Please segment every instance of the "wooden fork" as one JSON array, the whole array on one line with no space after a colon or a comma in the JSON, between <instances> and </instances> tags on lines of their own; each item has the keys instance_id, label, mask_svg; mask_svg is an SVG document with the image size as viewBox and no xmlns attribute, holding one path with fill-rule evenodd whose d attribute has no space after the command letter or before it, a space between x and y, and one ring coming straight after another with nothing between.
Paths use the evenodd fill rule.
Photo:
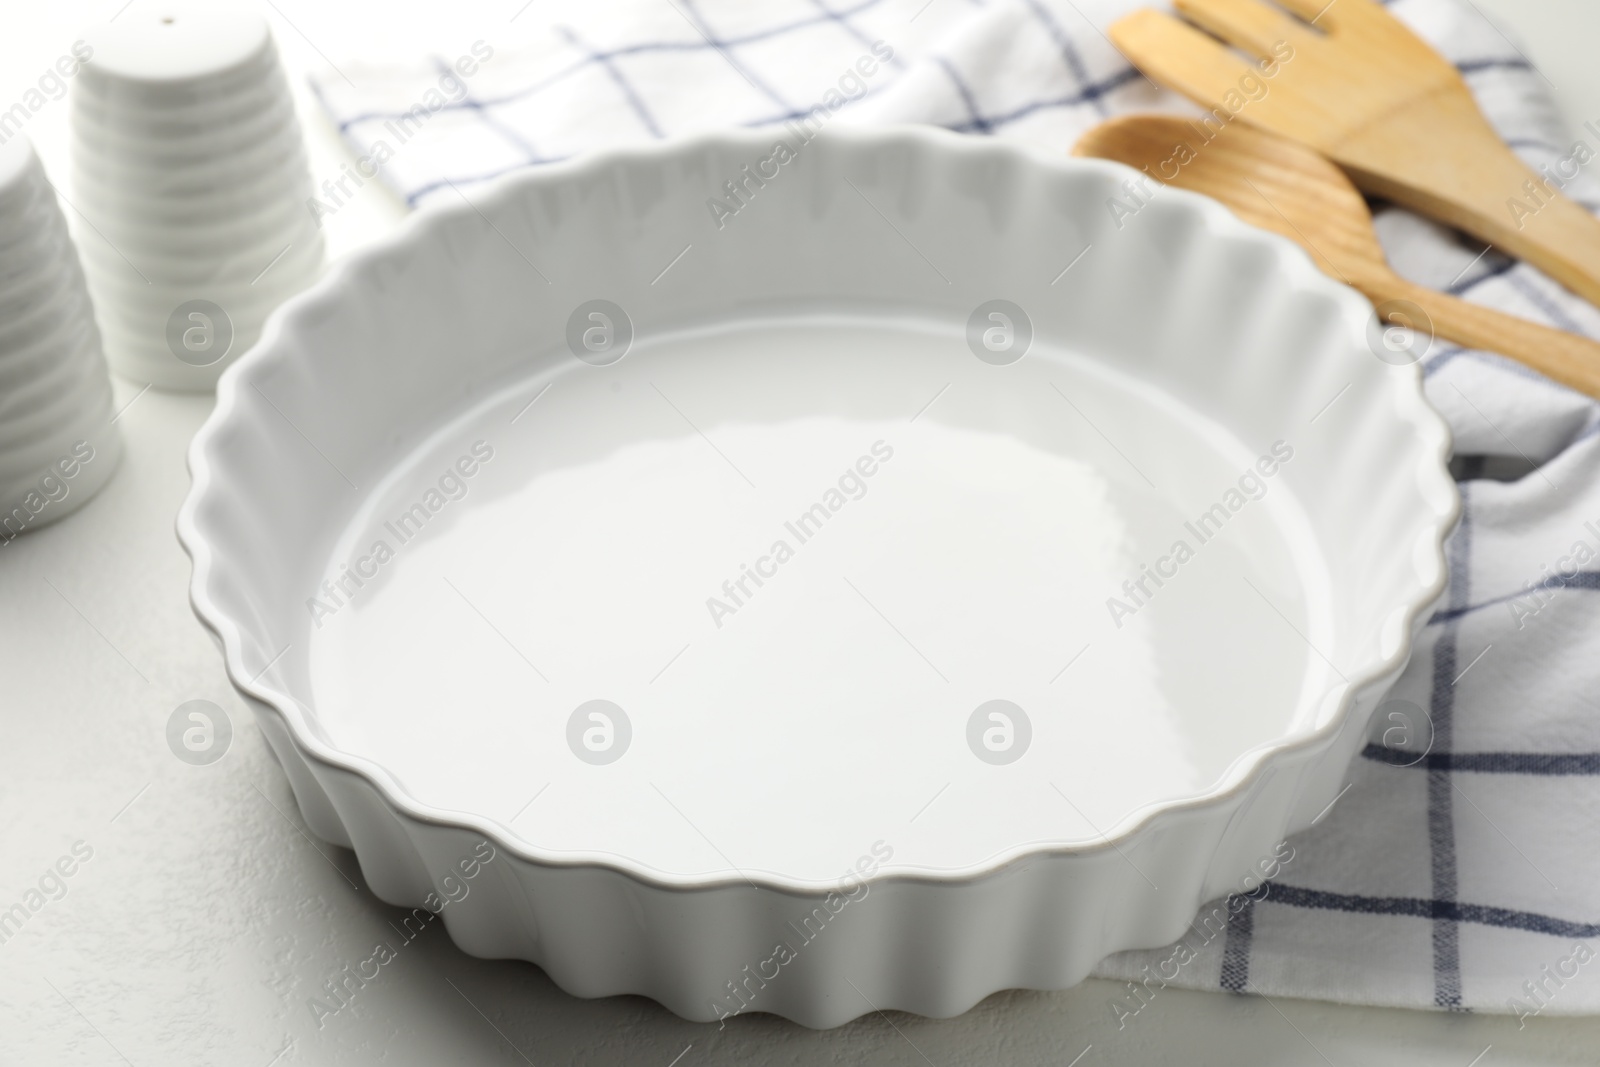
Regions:
<instances>
[{"instance_id":1,"label":"wooden fork","mask_svg":"<svg viewBox=\"0 0 1600 1067\"><path fill-rule=\"evenodd\" d=\"M1137 11L1113 24L1108 32L1117 46L1153 80L1213 110L1213 123L1241 120L1312 147L1342 166L1364 192L1387 198L1470 233L1539 268L1591 302L1600 304L1600 221L1556 191L1560 176L1551 180L1525 166L1498 137L1478 109L1457 69L1372 0L1277 0L1281 8L1259 0L1174 0L1177 10L1195 26L1150 9ZM1261 61L1252 65L1227 45Z\"/></svg>"}]
</instances>

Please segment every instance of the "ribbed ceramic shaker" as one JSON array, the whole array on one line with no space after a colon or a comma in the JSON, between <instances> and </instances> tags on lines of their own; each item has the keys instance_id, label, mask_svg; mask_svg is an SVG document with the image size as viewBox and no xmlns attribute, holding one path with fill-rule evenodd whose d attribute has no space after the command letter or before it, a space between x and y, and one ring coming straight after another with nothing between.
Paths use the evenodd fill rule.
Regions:
<instances>
[{"instance_id":1,"label":"ribbed ceramic shaker","mask_svg":"<svg viewBox=\"0 0 1600 1067\"><path fill-rule=\"evenodd\" d=\"M55 194L26 136L16 135L0 144L0 549L22 533L46 525L76 510L107 482L121 457L120 437L111 419L111 388L83 272Z\"/></svg>"},{"instance_id":2,"label":"ribbed ceramic shaker","mask_svg":"<svg viewBox=\"0 0 1600 1067\"><path fill-rule=\"evenodd\" d=\"M73 106L75 202L92 227L79 239L113 368L124 377L170 389L201 391L212 388L224 367L254 344L267 314L319 274L324 256L320 231L307 208L310 186L305 154L287 83L268 26L258 12L226 5L140 4L115 21L84 35L93 52L75 81Z\"/></svg>"}]
</instances>

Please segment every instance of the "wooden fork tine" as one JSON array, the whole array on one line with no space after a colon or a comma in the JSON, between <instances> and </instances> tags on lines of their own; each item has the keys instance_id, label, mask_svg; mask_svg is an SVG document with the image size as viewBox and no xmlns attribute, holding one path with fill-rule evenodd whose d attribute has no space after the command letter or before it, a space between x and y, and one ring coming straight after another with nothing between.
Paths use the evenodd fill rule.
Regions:
<instances>
[{"instance_id":1,"label":"wooden fork tine","mask_svg":"<svg viewBox=\"0 0 1600 1067\"><path fill-rule=\"evenodd\" d=\"M1274 48L1283 49L1285 43L1298 49L1317 34L1283 11L1258 0L1174 0L1179 13L1209 33L1260 59L1275 57Z\"/></svg>"},{"instance_id":2,"label":"wooden fork tine","mask_svg":"<svg viewBox=\"0 0 1600 1067\"><path fill-rule=\"evenodd\" d=\"M1207 107L1215 106L1231 91L1237 91L1241 78L1255 72L1255 68L1214 39L1181 21L1151 9L1139 9L1111 24L1107 32L1116 47L1137 67L1158 84L1178 92Z\"/></svg>"},{"instance_id":3,"label":"wooden fork tine","mask_svg":"<svg viewBox=\"0 0 1600 1067\"><path fill-rule=\"evenodd\" d=\"M1358 0L1274 0L1277 4L1295 16L1325 32L1333 32L1339 25L1342 9L1353 6Z\"/></svg>"}]
</instances>

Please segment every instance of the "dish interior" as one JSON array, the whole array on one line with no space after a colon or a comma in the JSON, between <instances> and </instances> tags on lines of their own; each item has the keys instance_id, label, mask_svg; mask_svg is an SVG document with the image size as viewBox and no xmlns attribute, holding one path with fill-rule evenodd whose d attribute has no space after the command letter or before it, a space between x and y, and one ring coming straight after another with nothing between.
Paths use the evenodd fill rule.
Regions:
<instances>
[{"instance_id":1,"label":"dish interior","mask_svg":"<svg viewBox=\"0 0 1600 1067\"><path fill-rule=\"evenodd\" d=\"M957 869L1028 844L1092 842L1154 803L1207 791L1246 753L1308 722L1336 677L1311 648L1331 640L1328 577L1307 520L1280 474L1293 447L1241 439L1094 353L1052 347L1041 338L1020 362L1000 367L976 360L960 327L855 309L686 326L642 340L612 366L590 366L563 352L527 365L557 368L518 379L394 451L404 458L362 497L318 571L304 573L310 703L317 727L334 747L375 760L424 805L498 818L509 836L572 858L619 856L674 875L758 871L822 882L887 846L895 869Z\"/></svg>"}]
</instances>

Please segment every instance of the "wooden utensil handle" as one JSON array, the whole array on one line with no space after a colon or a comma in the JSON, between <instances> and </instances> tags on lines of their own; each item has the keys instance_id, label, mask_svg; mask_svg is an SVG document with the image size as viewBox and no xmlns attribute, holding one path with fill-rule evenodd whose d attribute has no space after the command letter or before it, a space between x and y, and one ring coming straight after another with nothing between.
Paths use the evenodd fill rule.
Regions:
<instances>
[{"instance_id":1,"label":"wooden utensil handle","mask_svg":"<svg viewBox=\"0 0 1600 1067\"><path fill-rule=\"evenodd\" d=\"M1401 143L1407 116L1399 116L1381 137L1358 137L1337 151L1337 158L1364 192L1384 197L1477 236L1502 251L1535 266L1593 304L1600 305L1600 220L1558 192L1558 183L1575 173L1576 159L1571 159L1565 176L1552 169L1551 179L1528 168L1503 142L1466 98L1443 131L1432 117L1426 127L1416 128L1410 146ZM1395 158L1405 159L1404 176L1396 175ZM1362 166L1363 159L1371 161L1372 169ZM1448 132L1447 143L1439 143L1444 132ZM1600 158L1588 164L1600 167Z\"/></svg>"},{"instance_id":2,"label":"wooden utensil handle","mask_svg":"<svg viewBox=\"0 0 1600 1067\"><path fill-rule=\"evenodd\" d=\"M1600 342L1534 323L1430 289L1397 279L1380 288L1363 289L1376 304L1395 299L1413 302L1429 316L1434 335L1473 348L1499 353L1514 359L1556 381L1600 400ZM1418 325L1398 321L1395 325Z\"/></svg>"}]
</instances>

